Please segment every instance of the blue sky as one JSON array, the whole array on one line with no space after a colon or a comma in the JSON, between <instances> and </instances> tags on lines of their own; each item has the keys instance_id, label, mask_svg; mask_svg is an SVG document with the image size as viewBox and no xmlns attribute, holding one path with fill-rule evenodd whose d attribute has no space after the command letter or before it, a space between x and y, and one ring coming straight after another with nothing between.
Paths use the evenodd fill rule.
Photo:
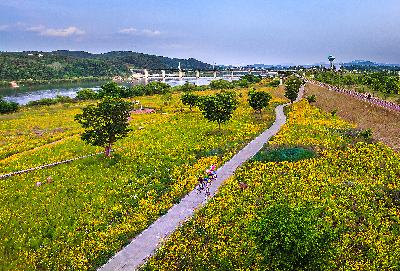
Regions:
<instances>
[{"instance_id":1,"label":"blue sky","mask_svg":"<svg viewBox=\"0 0 400 271\"><path fill-rule=\"evenodd\" d=\"M167 56L184 58L193 57L210 63L227 64L246 64L255 63L276 64L289 63L304 64L326 62L327 55L334 54L339 62L357 59L365 59L388 63L400 63L400 0L394 0L318 0L306 0L302 1L288 0L273 1L265 0L185 0L123 0L119 1L93 0L0 0L0 50L5 51L40 50L46 51L59 49L82 50L93 52L104 52L114 50L128 50Z\"/></svg>"}]
</instances>

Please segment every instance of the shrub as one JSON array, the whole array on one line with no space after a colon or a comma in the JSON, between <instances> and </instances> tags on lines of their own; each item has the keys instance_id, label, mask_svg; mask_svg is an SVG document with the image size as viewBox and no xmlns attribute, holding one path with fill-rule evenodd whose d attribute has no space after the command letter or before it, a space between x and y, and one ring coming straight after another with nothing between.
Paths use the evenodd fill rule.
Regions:
<instances>
[{"instance_id":1,"label":"shrub","mask_svg":"<svg viewBox=\"0 0 400 271\"><path fill-rule=\"evenodd\" d=\"M215 80L211 81L209 85L211 89L230 89L234 88L234 84L231 82L221 79L217 80Z\"/></svg>"},{"instance_id":2,"label":"shrub","mask_svg":"<svg viewBox=\"0 0 400 271\"><path fill-rule=\"evenodd\" d=\"M34 101L31 101L27 103L27 106L32 106L47 105L51 105L56 104L59 102L55 99L49 98L42 98L42 99Z\"/></svg>"},{"instance_id":3,"label":"shrub","mask_svg":"<svg viewBox=\"0 0 400 271\"><path fill-rule=\"evenodd\" d=\"M18 111L19 107L18 103L14 102L9 102L5 100L1 97L0 98L0 114L10 113Z\"/></svg>"},{"instance_id":4,"label":"shrub","mask_svg":"<svg viewBox=\"0 0 400 271\"><path fill-rule=\"evenodd\" d=\"M247 74L243 76L242 75L241 80L245 80L250 83L259 83L262 79L263 78L259 75Z\"/></svg>"},{"instance_id":5,"label":"shrub","mask_svg":"<svg viewBox=\"0 0 400 271\"><path fill-rule=\"evenodd\" d=\"M272 80L272 81L268 83L268 86L274 87L278 87L280 84L280 79L276 79Z\"/></svg>"},{"instance_id":6,"label":"shrub","mask_svg":"<svg viewBox=\"0 0 400 271\"><path fill-rule=\"evenodd\" d=\"M57 103L69 103L74 102L74 99L70 97L67 96L57 95L56 98L53 99L55 99Z\"/></svg>"},{"instance_id":7,"label":"shrub","mask_svg":"<svg viewBox=\"0 0 400 271\"><path fill-rule=\"evenodd\" d=\"M248 81L245 79L241 79L239 80L234 82L235 84L236 85L240 87L244 87L244 88L249 86L250 85L249 81Z\"/></svg>"},{"instance_id":8,"label":"shrub","mask_svg":"<svg viewBox=\"0 0 400 271\"><path fill-rule=\"evenodd\" d=\"M310 103L316 102L316 96L314 95L309 95L311 96L308 96L307 95L306 100Z\"/></svg>"},{"instance_id":9,"label":"shrub","mask_svg":"<svg viewBox=\"0 0 400 271\"><path fill-rule=\"evenodd\" d=\"M263 261L272 270L326 270L330 254L330 245L334 235L332 230L328 230L328 224L320 217L323 215L322 211L310 205L294 207L290 206L286 203L275 203L267 208L250 227L250 231L258 248L262 253L264 257Z\"/></svg>"},{"instance_id":10,"label":"shrub","mask_svg":"<svg viewBox=\"0 0 400 271\"><path fill-rule=\"evenodd\" d=\"M154 81L147 84L144 89L145 91L145 95L164 94L168 93L166 92L171 92L171 87L167 84L163 82Z\"/></svg>"},{"instance_id":11,"label":"shrub","mask_svg":"<svg viewBox=\"0 0 400 271\"><path fill-rule=\"evenodd\" d=\"M140 96L142 96L146 94L146 86L142 85L137 85L133 86L129 88L129 92L131 97Z\"/></svg>"},{"instance_id":12,"label":"shrub","mask_svg":"<svg viewBox=\"0 0 400 271\"><path fill-rule=\"evenodd\" d=\"M81 100L92 100L97 99L98 95L97 94L94 90L90 89L82 89L77 92L77 94L76 99Z\"/></svg>"},{"instance_id":13,"label":"shrub","mask_svg":"<svg viewBox=\"0 0 400 271\"><path fill-rule=\"evenodd\" d=\"M292 148L283 148L268 150L262 150L255 155L253 159L253 160L267 162L277 162L288 161L292 162L315 157L315 152L311 150L299 147L294 147Z\"/></svg>"},{"instance_id":14,"label":"shrub","mask_svg":"<svg viewBox=\"0 0 400 271\"><path fill-rule=\"evenodd\" d=\"M189 83L191 82L186 81L184 85L180 86L180 90L184 92L189 92L197 90L195 89L197 88L195 84Z\"/></svg>"},{"instance_id":15,"label":"shrub","mask_svg":"<svg viewBox=\"0 0 400 271\"><path fill-rule=\"evenodd\" d=\"M371 129L367 129L362 131L358 134L362 137L367 141L371 141L372 140L372 136L373 134Z\"/></svg>"}]
</instances>

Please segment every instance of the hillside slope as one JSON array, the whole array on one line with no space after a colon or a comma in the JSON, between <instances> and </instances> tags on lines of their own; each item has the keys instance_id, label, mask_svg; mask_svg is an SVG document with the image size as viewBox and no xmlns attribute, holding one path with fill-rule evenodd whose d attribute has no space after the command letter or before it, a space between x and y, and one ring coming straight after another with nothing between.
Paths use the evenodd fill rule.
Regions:
<instances>
[{"instance_id":1,"label":"hillside slope","mask_svg":"<svg viewBox=\"0 0 400 271\"><path fill-rule=\"evenodd\" d=\"M117 51L100 54L93 54L82 51L76 51L60 50L51 52L39 52L35 51L25 52L0 52L0 80L6 81L31 79L38 80L44 80L68 78L79 77L110 77L118 75L125 75L129 73L129 67L137 68L160 69L176 69L180 61L182 69L208 69L212 66L192 58L186 59L178 59L127 51Z\"/></svg>"}]
</instances>

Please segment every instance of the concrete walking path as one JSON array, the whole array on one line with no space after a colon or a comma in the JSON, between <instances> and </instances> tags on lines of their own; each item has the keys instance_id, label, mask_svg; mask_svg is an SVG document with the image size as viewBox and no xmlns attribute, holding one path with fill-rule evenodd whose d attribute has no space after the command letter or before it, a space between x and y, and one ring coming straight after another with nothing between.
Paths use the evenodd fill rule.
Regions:
<instances>
[{"instance_id":1,"label":"concrete walking path","mask_svg":"<svg viewBox=\"0 0 400 271\"><path fill-rule=\"evenodd\" d=\"M182 224L193 216L195 210L203 206L208 200L205 196L204 192L200 193L195 189L189 193L177 204L170 208L166 214L159 218L145 230L135 237L131 242L108 261L105 265L98 269L99 271L135 270L147 260L161 243L165 239ZM277 106L275 110L276 114L276 119L272 126L266 130L235 155L221 167L217 171L217 180L213 181L210 187L210 197L214 196L218 189L223 183L227 179L233 175L234 171L246 161L254 156L272 136L277 133L286 121L286 117L283 111L284 105ZM299 92L298 97L296 101L300 100L303 94L304 88L302 87Z\"/></svg>"}]
</instances>

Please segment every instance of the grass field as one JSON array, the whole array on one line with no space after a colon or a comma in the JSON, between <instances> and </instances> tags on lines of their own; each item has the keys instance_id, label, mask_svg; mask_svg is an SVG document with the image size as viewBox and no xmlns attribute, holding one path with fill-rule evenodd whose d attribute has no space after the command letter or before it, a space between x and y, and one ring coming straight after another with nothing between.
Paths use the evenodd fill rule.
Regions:
<instances>
[{"instance_id":1,"label":"grass field","mask_svg":"<svg viewBox=\"0 0 400 271\"><path fill-rule=\"evenodd\" d=\"M304 100L289 109L288 123L284 127L270 142L268 147L287 147L300 146L312 149L317 153L317 157L295 162L249 162L237 171L234 177L228 180L215 197L190 220L172 235L142 269L149 270L400 270L400 215L399 211L400 171L400 156L390 148L380 143L368 143L352 133L353 125L311 106ZM306 216L307 212L297 211L282 217L282 222L269 214L280 215L281 205L290 210L311 210L319 215ZM264 221L275 222L265 227L263 237L254 235L254 225L263 226ZM292 216L309 222L311 228L305 228L292 219ZM331 236L328 238L307 240L303 235L311 233L315 236ZM260 244L265 236L270 236L264 248ZM308 250L311 246L324 247L324 249ZM297 254L306 255L302 258L292 258ZM242 183L247 184L247 189L243 189ZM295 267L288 267L291 262Z\"/></svg>"},{"instance_id":2,"label":"grass field","mask_svg":"<svg viewBox=\"0 0 400 271\"><path fill-rule=\"evenodd\" d=\"M275 97L269 107L260 118L247 104L247 90L243 89L238 91L241 96L240 105L231 121L222 126L222 132L217 131L217 125L206 121L198 110L180 112L179 94L174 95L167 106L161 96L143 97L139 98L144 106L157 108L158 114L132 115L130 126L134 130L128 137L116 143L114 157L108 160L102 156L96 156L66 164L0 180L0 266L5 270L93 270L103 263L132 238L168 209L195 186L198 176L213 163L219 165L228 159L247 142L269 126L274 119L274 106L285 101ZM1 116L2 134L8 136L2 137L0 171L5 173L98 151L96 147L87 146L79 140L80 129L72 119L85 104L73 104L45 107L27 108L16 114ZM34 186L37 181L44 183L38 187ZM15 151L9 146L16 146ZM46 181L50 176L51 182Z\"/></svg>"},{"instance_id":3,"label":"grass field","mask_svg":"<svg viewBox=\"0 0 400 271\"><path fill-rule=\"evenodd\" d=\"M398 151L400 150L400 113L390 110L385 109L381 107L332 91L326 89L315 85L307 84L305 88L305 96L310 95L316 95L316 106L328 112L337 111L337 115L363 129L372 129L374 138L383 142L394 149Z\"/></svg>"}]
</instances>

